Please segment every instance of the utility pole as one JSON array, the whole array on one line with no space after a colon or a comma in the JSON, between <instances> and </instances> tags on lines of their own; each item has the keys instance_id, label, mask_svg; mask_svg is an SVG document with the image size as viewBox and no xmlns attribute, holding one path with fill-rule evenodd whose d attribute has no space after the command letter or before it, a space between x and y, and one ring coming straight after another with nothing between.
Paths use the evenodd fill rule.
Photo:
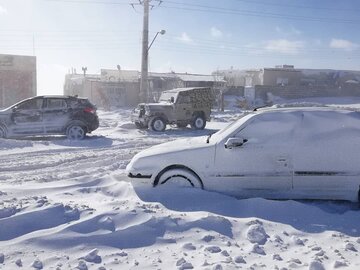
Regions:
<instances>
[{"instance_id":1,"label":"utility pole","mask_svg":"<svg viewBox=\"0 0 360 270\"><path fill-rule=\"evenodd\" d=\"M149 1L151 0L143 0L144 9L143 22L143 27L142 48L142 54L141 71L140 92L140 98L141 102L146 102L148 98L148 50L149 28Z\"/></svg>"}]
</instances>

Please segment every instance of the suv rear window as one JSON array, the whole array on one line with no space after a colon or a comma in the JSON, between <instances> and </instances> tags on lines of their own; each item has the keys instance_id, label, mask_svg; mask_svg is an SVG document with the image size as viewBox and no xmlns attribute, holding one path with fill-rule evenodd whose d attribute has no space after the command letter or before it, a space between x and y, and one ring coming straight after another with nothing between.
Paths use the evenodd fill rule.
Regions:
<instances>
[{"instance_id":1,"label":"suv rear window","mask_svg":"<svg viewBox=\"0 0 360 270\"><path fill-rule=\"evenodd\" d=\"M71 98L69 99L68 100L68 105L73 108L76 107L80 106L81 107L86 107L86 106L95 108L95 107L88 99L80 98L82 99L78 98Z\"/></svg>"}]
</instances>

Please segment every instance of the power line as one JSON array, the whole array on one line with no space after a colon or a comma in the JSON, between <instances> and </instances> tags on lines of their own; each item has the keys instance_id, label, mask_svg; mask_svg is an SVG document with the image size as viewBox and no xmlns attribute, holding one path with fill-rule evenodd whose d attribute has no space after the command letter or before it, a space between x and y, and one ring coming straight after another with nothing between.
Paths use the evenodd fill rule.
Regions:
<instances>
[{"instance_id":1,"label":"power line","mask_svg":"<svg viewBox=\"0 0 360 270\"><path fill-rule=\"evenodd\" d=\"M86 44L86 46L107 44L114 45L140 44L140 34L137 41L127 36L119 36L119 34L115 32L110 33L110 35L102 35L105 33L99 33L95 34L86 32L82 34L74 36L55 36L51 35L37 36L36 43L42 46L53 46L53 44L69 47L74 46L74 47ZM252 51L263 50L269 45L266 41L255 44L239 44L238 42L220 41L208 39L202 39L198 38L194 39L192 44L185 44L177 40L178 36L169 34L164 39L159 40L159 44L166 44L175 47L183 47L193 49L207 49L222 50L226 49L233 50L241 50ZM318 53L327 52L333 52L338 50L327 47L314 47L304 46L307 44L299 43L296 40L287 47L289 52L309 53L314 52ZM4 35L0 35L0 40L2 44L15 44L26 42L30 42L32 38L32 35L26 33L25 35L21 35L17 34L8 36Z\"/></svg>"},{"instance_id":2,"label":"power line","mask_svg":"<svg viewBox=\"0 0 360 270\"><path fill-rule=\"evenodd\" d=\"M281 19L295 20L306 21L318 22L337 23L356 24L360 23L360 20L344 19L335 18L317 17L303 16L287 15L279 13L275 13L255 11L247 10L233 9L229 9L220 7L200 5L188 4L182 7L165 5L166 3L178 5L181 5L181 3L171 1L167 1L160 7L164 8L181 10L194 11L206 13L216 13L234 15L238 15L256 17L263 17Z\"/></svg>"},{"instance_id":3,"label":"power line","mask_svg":"<svg viewBox=\"0 0 360 270\"><path fill-rule=\"evenodd\" d=\"M43 0L41 1L50 2L59 2L68 3L85 4L97 4L114 5L130 5L130 3L128 2L123 2L105 1L107 2L101 1L92 0L90 1L72 0Z\"/></svg>"},{"instance_id":4,"label":"power line","mask_svg":"<svg viewBox=\"0 0 360 270\"><path fill-rule=\"evenodd\" d=\"M337 12L342 11L349 11L353 12L360 11L359 9L349 9L335 8L321 7L309 6L299 5L285 4L264 2L253 0L236 0L234 1L261 5L274 6L284 7L289 8L299 8L303 9L320 10L324 10Z\"/></svg>"},{"instance_id":5,"label":"power line","mask_svg":"<svg viewBox=\"0 0 360 270\"><path fill-rule=\"evenodd\" d=\"M151 5L152 8L158 6L162 8L192 11L207 13L214 13L234 15L238 15L256 17L264 17L276 19L282 19L295 20L317 22L335 23L354 24L359 24L360 20L323 17L300 16L298 15L292 15L277 13L256 11L239 9L233 9L216 6L203 5L186 3L173 1L169 0L152 0L158 2L158 5ZM85 1L77 0L43 0L41 1L54 2L62 2L88 4L120 5L131 5L135 10L134 5L142 5L142 0L138 3L106 1L90 0ZM256 1L236 0L256 4L272 5L297 8L295 7L312 8L310 7L301 6L293 5L287 5L272 3L268 3ZM311 7L314 9L322 9L326 10L328 8L321 8ZM345 11L356 11L351 9Z\"/></svg>"}]
</instances>

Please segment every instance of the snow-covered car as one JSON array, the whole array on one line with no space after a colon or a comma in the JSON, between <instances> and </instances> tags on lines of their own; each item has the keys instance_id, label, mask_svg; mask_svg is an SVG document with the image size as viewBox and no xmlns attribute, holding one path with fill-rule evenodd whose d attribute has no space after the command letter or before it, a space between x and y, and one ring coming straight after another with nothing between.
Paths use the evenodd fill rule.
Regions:
<instances>
[{"instance_id":1,"label":"snow-covered car","mask_svg":"<svg viewBox=\"0 0 360 270\"><path fill-rule=\"evenodd\" d=\"M360 112L342 109L319 107L309 107L307 108L279 108L263 109L249 113L211 136L193 138L175 141L155 146L136 154L126 168L129 177L133 178L133 183L140 182L155 186L173 183L222 192L240 197L260 197L278 199L322 199L359 201L360 187Z\"/></svg>"},{"instance_id":2,"label":"snow-covered car","mask_svg":"<svg viewBox=\"0 0 360 270\"><path fill-rule=\"evenodd\" d=\"M60 134L64 134L70 139L82 139L89 133L98 128L99 124L99 120L96 112L96 108L88 99L71 96L37 96L19 102L6 109L0 111L0 138L22 137L26 136Z\"/></svg>"}]
</instances>

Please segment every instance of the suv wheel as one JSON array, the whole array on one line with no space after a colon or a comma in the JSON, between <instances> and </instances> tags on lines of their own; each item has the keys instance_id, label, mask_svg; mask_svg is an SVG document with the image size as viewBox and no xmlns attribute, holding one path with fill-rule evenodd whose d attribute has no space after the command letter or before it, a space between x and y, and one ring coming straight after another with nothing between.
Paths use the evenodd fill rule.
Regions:
<instances>
[{"instance_id":1,"label":"suv wheel","mask_svg":"<svg viewBox=\"0 0 360 270\"><path fill-rule=\"evenodd\" d=\"M194 129L204 129L206 125L206 119L201 115L197 115L192 119L191 126Z\"/></svg>"},{"instance_id":2,"label":"suv wheel","mask_svg":"<svg viewBox=\"0 0 360 270\"><path fill-rule=\"evenodd\" d=\"M80 125L76 124L72 124L67 128L66 133L67 138L73 140L81 140L85 138L86 133L84 127L83 127Z\"/></svg>"},{"instance_id":3,"label":"suv wheel","mask_svg":"<svg viewBox=\"0 0 360 270\"><path fill-rule=\"evenodd\" d=\"M149 122L149 128L153 131L155 131L160 132L165 130L166 126L166 124L164 120L160 117L153 117Z\"/></svg>"}]
</instances>

